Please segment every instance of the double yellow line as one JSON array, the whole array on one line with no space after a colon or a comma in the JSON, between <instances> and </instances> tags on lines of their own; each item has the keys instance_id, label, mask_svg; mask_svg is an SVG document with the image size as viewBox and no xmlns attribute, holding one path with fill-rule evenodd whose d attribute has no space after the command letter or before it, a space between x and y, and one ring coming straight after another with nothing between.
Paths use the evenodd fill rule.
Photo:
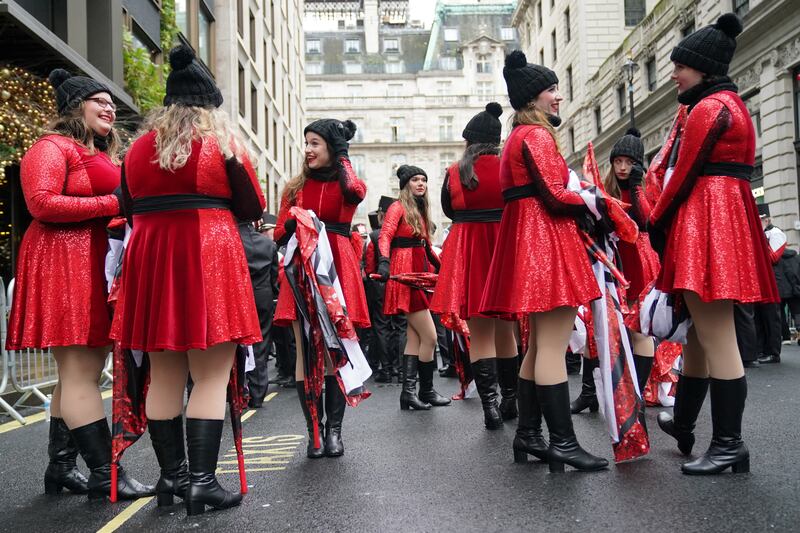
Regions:
<instances>
[{"instance_id":1,"label":"double yellow line","mask_svg":"<svg viewBox=\"0 0 800 533\"><path fill-rule=\"evenodd\" d=\"M8 432L25 427L27 427L34 423L39 422L44 420L46 416L45 411L24 417L25 425L17 421L8 422L0 425L0 434ZM101 393L102 399L107 399L111 397L113 391L109 389Z\"/></svg>"}]
</instances>

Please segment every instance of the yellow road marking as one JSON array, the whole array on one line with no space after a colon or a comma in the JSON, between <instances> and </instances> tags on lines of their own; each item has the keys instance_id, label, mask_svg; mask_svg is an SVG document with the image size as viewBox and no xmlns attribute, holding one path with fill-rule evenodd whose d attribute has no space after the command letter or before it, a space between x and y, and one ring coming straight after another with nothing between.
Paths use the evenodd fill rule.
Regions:
<instances>
[{"instance_id":1,"label":"yellow road marking","mask_svg":"<svg viewBox=\"0 0 800 533\"><path fill-rule=\"evenodd\" d=\"M241 422L244 422L252 416L254 415L256 411L255 410L251 410L246 412L241 416Z\"/></svg>"},{"instance_id":2,"label":"yellow road marking","mask_svg":"<svg viewBox=\"0 0 800 533\"><path fill-rule=\"evenodd\" d=\"M151 496L150 497L142 498L135 501L122 512L100 529L99 529L97 533L110 533L115 531L137 512L155 498Z\"/></svg>"},{"instance_id":3,"label":"yellow road marking","mask_svg":"<svg viewBox=\"0 0 800 533\"><path fill-rule=\"evenodd\" d=\"M271 393L270 393L266 396L264 401L267 402L274 398L274 397L278 395L278 392L273 392Z\"/></svg>"},{"instance_id":4,"label":"yellow road marking","mask_svg":"<svg viewBox=\"0 0 800 533\"><path fill-rule=\"evenodd\" d=\"M0 425L0 434L21 428L29 426L37 422L43 421L46 416L46 412L41 412L24 417L25 419L25 424L22 424L16 420ZM109 399L112 395L112 390L106 390L101 393L101 397L104 399Z\"/></svg>"}]
</instances>

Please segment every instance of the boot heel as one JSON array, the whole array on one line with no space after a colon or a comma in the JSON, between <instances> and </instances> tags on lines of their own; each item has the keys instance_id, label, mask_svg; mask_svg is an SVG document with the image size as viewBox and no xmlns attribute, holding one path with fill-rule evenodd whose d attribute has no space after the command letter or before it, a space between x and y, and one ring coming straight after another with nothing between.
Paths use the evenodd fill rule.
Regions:
<instances>
[{"instance_id":1,"label":"boot heel","mask_svg":"<svg viewBox=\"0 0 800 533\"><path fill-rule=\"evenodd\" d=\"M750 473L750 466L749 457L744 459L743 459L736 463L732 464L732 473Z\"/></svg>"},{"instance_id":2,"label":"boot heel","mask_svg":"<svg viewBox=\"0 0 800 533\"><path fill-rule=\"evenodd\" d=\"M408 401L402 401L401 399L400 404L400 409L403 410L410 410L410 406Z\"/></svg>"},{"instance_id":3,"label":"boot heel","mask_svg":"<svg viewBox=\"0 0 800 533\"><path fill-rule=\"evenodd\" d=\"M157 493L157 507L163 507L170 506L174 505L174 495L170 493Z\"/></svg>"},{"instance_id":4,"label":"boot heel","mask_svg":"<svg viewBox=\"0 0 800 533\"><path fill-rule=\"evenodd\" d=\"M528 453L522 450L513 449L514 457L514 463L523 464L527 463L528 461Z\"/></svg>"},{"instance_id":5,"label":"boot heel","mask_svg":"<svg viewBox=\"0 0 800 533\"><path fill-rule=\"evenodd\" d=\"M51 481L45 481L45 495L57 495L61 493L63 486L55 482Z\"/></svg>"},{"instance_id":6,"label":"boot heel","mask_svg":"<svg viewBox=\"0 0 800 533\"><path fill-rule=\"evenodd\" d=\"M201 502L187 501L186 506L187 515L192 516L202 514L205 512L205 504Z\"/></svg>"},{"instance_id":7,"label":"boot heel","mask_svg":"<svg viewBox=\"0 0 800 533\"><path fill-rule=\"evenodd\" d=\"M549 464L549 473L565 473L565 466L563 462L558 461L550 460L548 464Z\"/></svg>"}]
</instances>

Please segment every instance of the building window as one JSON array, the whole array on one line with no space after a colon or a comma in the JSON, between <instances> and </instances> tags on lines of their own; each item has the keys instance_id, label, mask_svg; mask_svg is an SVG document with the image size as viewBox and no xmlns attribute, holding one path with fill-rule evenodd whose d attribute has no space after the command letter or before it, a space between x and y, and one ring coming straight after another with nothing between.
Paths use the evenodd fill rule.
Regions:
<instances>
[{"instance_id":1,"label":"building window","mask_svg":"<svg viewBox=\"0 0 800 533\"><path fill-rule=\"evenodd\" d=\"M492 72L491 64L491 60L490 56L486 55L478 55L476 63L476 69L477 73L488 74Z\"/></svg>"},{"instance_id":2,"label":"building window","mask_svg":"<svg viewBox=\"0 0 800 533\"><path fill-rule=\"evenodd\" d=\"M504 41L513 41L514 39L514 28L512 27L502 27L501 30L501 39Z\"/></svg>"},{"instance_id":3,"label":"building window","mask_svg":"<svg viewBox=\"0 0 800 533\"><path fill-rule=\"evenodd\" d=\"M255 86L251 84L250 98L251 128L254 133L258 134L258 113L257 96L258 92Z\"/></svg>"},{"instance_id":4,"label":"building window","mask_svg":"<svg viewBox=\"0 0 800 533\"><path fill-rule=\"evenodd\" d=\"M447 57L439 57L439 65L441 70L450 71L454 71L458 69L457 58L451 56Z\"/></svg>"},{"instance_id":5,"label":"building window","mask_svg":"<svg viewBox=\"0 0 800 533\"><path fill-rule=\"evenodd\" d=\"M555 63L557 60L557 39L556 30L554 29L551 34L551 42L552 52L553 62Z\"/></svg>"},{"instance_id":6,"label":"building window","mask_svg":"<svg viewBox=\"0 0 800 533\"><path fill-rule=\"evenodd\" d=\"M492 95L492 82L486 81L480 81L482 82L477 82L476 87L476 95L483 97L487 97Z\"/></svg>"},{"instance_id":7,"label":"building window","mask_svg":"<svg viewBox=\"0 0 800 533\"><path fill-rule=\"evenodd\" d=\"M451 152L445 153L440 153L439 162L439 171L440 175L444 175L445 172L450 165L455 162L457 158L456 154Z\"/></svg>"},{"instance_id":8,"label":"building window","mask_svg":"<svg viewBox=\"0 0 800 533\"><path fill-rule=\"evenodd\" d=\"M361 43L359 39L346 39L345 48L345 52L349 54L360 53L361 49Z\"/></svg>"},{"instance_id":9,"label":"building window","mask_svg":"<svg viewBox=\"0 0 800 533\"><path fill-rule=\"evenodd\" d=\"M277 164L278 156L278 147L279 141L278 132L278 128L277 119L273 118L272 138L273 142L272 144L273 148L273 159Z\"/></svg>"},{"instance_id":10,"label":"building window","mask_svg":"<svg viewBox=\"0 0 800 533\"><path fill-rule=\"evenodd\" d=\"M453 139L453 116L439 116L439 140L443 142L450 141Z\"/></svg>"},{"instance_id":11,"label":"building window","mask_svg":"<svg viewBox=\"0 0 800 533\"><path fill-rule=\"evenodd\" d=\"M357 176L363 176L365 168L365 155L350 155L349 157L353 170Z\"/></svg>"},{"instance_id":12,"label":"building window","mask_svg":"<svg viewBox=\"0 0 800 533\"><path fill-rule=\"evenodd\" d=\"M391 117L390 122L391 142L404 142L404 117Z\"/></svg>"},{"instance_id":13,"label":"building window","mask_svg":"<svg viewBox=\"0 0 800 533\"><path fill-rule=\"evenodd\" d=\"M190 34L189 29L188 5L187 7L188 0L175 0L174 6L175 14L175 21L178 28L184 36L188 38Z\"/></svg>"},{"instance_id":14,"label":"building window","mask_svg":"<svg viewBox=\"0 0 800 533\"><path fill-rule=\"evenodd\" d=\"M625 26L635 26L643 19L646 13L646 0L625 0L624 4L625 18Z\"/></svg>"},{"instance_id":15,"label":"building window","mask_svg":"<svg viewBox=\"0 0 800 533\"><path fill-rule=\"evenodd\" d=\"M651 58L647 60L645 67L645 71L647 78L647 87L650 92L654 91L657 87L657 78L656 61L655 57L651 57Z\"/></svg>"},{"instance_id":16,"label":"building window","mask_svg":"<svg viewBox=\"0 0 800 533\"><path fill-rule=\"evenodd\" d=\"M565 41L568 42L571 40L571 30L570 11L568 7L564 12L565 37Z\"/></svg>"},{"instance_id":17,"label":"building window","mask_svg":"<svg viewBox=\"0 0 800 533\"><path fill-rule=\"evenodd\" d=\"M349 119L356 124L357 128L355 135L352 142L363 142L364 137L364 133L363 129L364 121L363 117L353 117Z\"/></svg>"},{"instance_id":18,"label":"building window","mask_svg":"<svg viewBox=\"0 0 800 533\"><path fill-rule=\"evenodd\" d=\"M569 127L568 132L569 148L570 152L574 154L576 152L575 137L575 132L574 127Z\"/></svg>"},{"instance_id":19,"label":"building window","mask_svg":"<svg viewBox=\"0 0 800 533\"><path fill-rule=\"evenodd\" d=\"M399 47L397 39L384 39L383 43L384 45L384 52L391 53L395 53L399 52Z\"/></svg>"},{"instance_id":20,"label":"building window","mask_svg":"<svg viewBox=\"0 0 800 533\"><path fill-rule=\"evenodd\" d=\"M750 9L750 4L749 0L733 0L733 9L736 14L740 17L744 17L748 13Z\"/></svg>"},{"instance_id":21,"label":"building window","mask_svg":"<svg viewBox=\"0 0 800 533\"><path fill-rule=\"evenodd\" d=\"M362 74L362 64L358 62L344 62L344 74Z\"/></svg>"},{"instance_id":22,"label":"building window","mask_svg":"<svg viewBox=\"0 0 800 533\"><path fill-rule=\"evenodd\" d=\"M392 97L397 97L401 96L403 85L399 84L389 83L387 89L387 96Z\"/></svg>"},{"instance_id":23,"label":"building window","mask_svg":"<svg viewBox=\"0 0 800 533\"><path fill-rule=\"evenodd\" d=\"M306 75L319 75L323 74L323 63L318 61L316 62L310 62L306 63ZM273 62L274 64L274 59Z\"/></svg>"},{"instance_id":24,"label":"building window","mask_svg":"<svg viewBox=\"0 0 800 533\"><path fill-rule=\"evenodd\" d=\"M544 52L544 48L541 48L539 52L539 64L543 66L545 63Z\"/></svg>"},{"instance_id":25,"label":"building window","mask_svg":"<svg viewBox=\"0 0 800 533\"><path fill-rule=\"evenodd\" d=\"M567 88L567 92L568 98L571 102L574 98L573 93L573 70L571 65L566 68Z\"/></svg>"},{"instance_id":26,"label":"building window","mask_svg":"<svg viewBox=\"0 0 800 533\"><path fill-rule=\"evenodd\" d=\"M251 10L249 13L249 30L250 36L249 35L250 50L251 57L255 57L256 51L256 29L255 16Z\"/></svg>"},{"instance_id":27,"label":"building window","mask_svg":"<svg viewBox=\"0 0 800 533\"><path fill-rule=\"evenodd\" d=\"M391 168L392 174L395 174L397 169L402 165L406 163L407 160L405 154L390 154L390 161L392 166Z\"/></svg>"},{"instance_id":28,"label":"building window","mask_svg":"<svg viewBox=\"0 0 800 533\"><path fill-rule=\"evenodd\" d=\"M536 6L536 14L537 28L542 26L543 22L542 9L542 5L540 1Z\"/></svg>"},{"instance_id":29,"label":"building window","mask_svg":"<svg viewBox=\"0 0 800 533\"><path fill-rule=\"evenodd\" d=\"M363 94L363 86L360 84L348 84L346 87L347 95L354 104L359 101Z\"/></svg>"},{"instance_id":30,"label":"building window","mask_svg":"<svg viewBox=\"0 0 800 533\"><path fill-rule=\"evenodd\" d=\"M306 93L307 97L312 98L318 98L322 97L322 86L317 84L310 84L306 86Z\"/></svg>"},{"instance_id":31,"label":"building window","mask_svg":"<svg viewBox=\"0 0 800 533\"><path fill-rule=\"evenodd\" d=\"M403 65L401 61L386 61L384 65L385 69L385 73L390 74L399 74L403 72Z\"/></svg>"},{"instance_id":32,"label":"building window","mask_svg":"<svg viewBox=\"0 0 800 533\"><path fill-rule=\"evenodd\" d=\"M321 52L320 40L316 39L311 39L306 41L306 54L320 54Z\"/></svg>"},{"instance_id":33,"label":"building window","mask_svg":"<svg viewBox=\"0 0 800 533\"><path fill-rule=\"evenodd\" d=\"M211 53L211 27L212 25L211 18L201 3L198 12L198 54L201 60L204 62L206 66L210 66L212 62Z\"/></svg>"},{"instance_id":34,"label":"building window","mask_svg":"<svg viewBox=\"0 0 800 533\"><path fill-rule=\"evenodd\" d=\"M594 107L595 129L598 136L602 131L602 110L600 105Z\"/></svg>"},{"instance_id":35,"label":"building window","mask_svg":"<svg viewBox=\"0 0 800 533\"><path fill-rule=\"evenodd\" d=\"M238 67L238 108L240 116L244 117L246 114L246 105L245 101L246 97L245 86L245 72L243 66L240 64Z\"/></svg>"},{"instance_id":36,"label":"building window","mask_svg":"<svg viewBox=\"0 0 800 533\"><path fill-rule=\"evenodd\" d=\"M681 38L683 38L689 35L695 31L695 23L693 19L691 22L682 28L681 29Z\"/></svg>"},{"instance_id":37,"label":"building window","mask_svg":"<svg viewBox=\"0 0 800 533\"><path fill-rule=\"evenodd\" d=\"M437 81L437 96L447 96L451 94L452 88L452 83L449 81Z\"/></svg>"},{"instance_id":38,"label":"building window","mask_svg":"<svg viewBox=\"0 0 800 533\"><path fill-rule=\"evenodd\" d=\"M459 30L456 28L444 28L444 40L447 42L455 42L459 40Z\"/></svg>"},{"instance_id":39,"label":"building window","mask_svg":"<svg viewBox=\"0 0 800 533\"><path fill-rule=\"evenodd\" d=\"M236 4L237 16L237 30L240 37L244 37L244 13L242 4L242 0L237 0ZM181 2L185 3L186 0L176 0L176 14L177 12L177 5Z\"/></svg>"},{"instance_id":40,"label":"building window","mask_svg":"<svg viewBox=\"0 0 800 533\"><path fill-rule=\"evenodd\" d=\"M627 111L626 104L627 106L627 98L625 84L617 86L617 95L618 107L620 116L624 116Z\"/></svg>"}]
</instances>

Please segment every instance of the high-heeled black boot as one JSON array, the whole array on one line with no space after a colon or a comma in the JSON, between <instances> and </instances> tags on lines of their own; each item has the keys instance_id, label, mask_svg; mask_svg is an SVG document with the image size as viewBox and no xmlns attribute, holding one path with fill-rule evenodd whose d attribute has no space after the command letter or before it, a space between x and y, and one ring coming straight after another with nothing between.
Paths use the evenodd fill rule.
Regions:
<instances>
[{"instance_id":1,"label":"high-heeled black boot","mask_svg":"<svg viewBox=\"0 0 800 533\"><path fill-rule=\"evenodd\" d=\"M644 398L646 385L649 379L654 359L653 357L647 357L633 354L634 367L635 367L637 375L637 382L642 400L641 408L639 418L646 432L647 428L645 413L646 407L646 402Z\"/></svg>"},{"instance_id":2,"label":"high-heeled black boot","mask_svg":"<svg viewBox=\"0 0 800 533\"><path fill-rule=\"evenodd\" d=\"M711 444L706 452L700 458L682 465L682 472L691 475L707 475L720 473L730 467L734 473L749 473L749 452L741 437L741 426L747 391L746 377L729 380L710 379L711 412L713 428Z\"/></svg>"},{"instance_id":3,"label":"high-heeled black boot","mask_svg":"<svg viewBox=\"0 0 800 533\"><path fill-rule=\"evenodd\" d=\"M89 499L98 499L110 496L111 484L111 435L107 420L103 418L90 424L73 429L71 431L80 453L90 470L90 474L87 485ZM155 487L148 485L144 485L134 479L129 477L120 464L117 468L117 495L119 500L129 500L155 495Z\"/></svg>"},{"instance_id":4,"label":"high-heeled black boot","mask_svg":"<svg viewBox=\"0 0 800 533\"><path fill-rule=\"evenodd\" d=\"M597 457L583 450L577 441L571 419L569 399L569 387L567 381L553 385L536 385L537 394L542 411L548 427L550 439L548 454L549 469L551 473L563 472L565 463L581 471L594 471L603 469L608 466L608 461L603 458Z\"/></svg>"},{"instance_id":5,"label":"high-heeled black boot","mask_svg":"<svg viewBox=\"0 0 800 533\"><path fill-rule=\"evenodd\" d=\"M582 386L580 395L570 405L570 410L571 414L578 414L588 408L593 413L599 411L599 405L596 393L596 387L593 375L593 370L599 366L599 360L596 358L589 358L583 357Z\"/></svg>"},{"instance_id":6,"label":"high-heeled black boot","mask_svg":"<svg viewBox=\"0 0 800 533\"><path fill-rule=\"evenodd\" d=\"M439 394L433 387L433 376L437 365L435 360L428 362L419 362L419 370L420 384L419 399L433 406L446 406L450 404L451 400Z\"/></svg>"},{"instance_id":7,"label":"high-heeled black boot","mask_svg":"<svg viewBox=\"0 0 800 533\"><path fill-rule=\"evenodd\" d=\"M180 415L170 420L148 420L148 427L154 450L161 470L161 474L156 486L157 505L160 507L173 505L175 495L184 500L189 484L189 473L185 450L183 423L183 419Z\"/></svg>"},{"instance_id":8,"label":"high-heeled black boot","mask_svg":"<svg viewBox=\"0 0 800 533\"><path fill-rule=\"evenodd\" d=\"M344 448L341 436L342 427L342 423L346 407L346 399L340 387L336 376L325 376L325 413L326 417L325 428L325 439L324 452L327 457L337 457L344 455Z\"/></svg>"},{"instance_id":9,"label":"high-heeled black boot","mask_svg":"<svg viewBox=\"0 0 800 533\"><path fill-rule=\"evenodd\" d=\"M324 457L325 453L324 445L317 448L314 439L314 429L310 411L307 404L306 400L305 381L298 380L296 383L296 388L303 413L305 417L306 421L309 440L307 447L307 457L313 459ZM323 400L321 394L317 402L318 432L321 445L324 441L324 427L322 422L322 418L324 413L323 408Z\"/></svg>"},{"instance_id":10,"label":"high-heeled black boot","mask_svg":"<svg viewBox=\"0 0 800 533\"><path fill-rule=\"evenodd\" d=\"M517 394L518 384L517 382L519 369L517 357L507 358L498 358L496 359L498 384L500 389L501 397L499 408L503 420L512 420L518 416L517 399Z\"/></svg>"},{"instance_id":11,"label":"high-heeled black boot","mask_svg":"<svg viewBox=\"0 0 800 533\"><path fill-rule=\"evenodd\" d=\"M235 493L225 490L219 483L215 474L217 465L223 426L223 420L215 420L186 418L186 432L189 463L189 486L184 499L187 515L191 516L204 513L206 506L219 510L230 508L239 505L242 499L242 493Z\"/></svg>"},{"instance_id":12,"label":"high-heeled black boot","mask_svg":"<svg viewBox=\"0 0 800 533\"><path fill-rule=\"evenodd\" d=\"M76 494L88 494L88 486L86 477L78 470L76 462L78 449L66 424L62 418L51 417L50 421L48 451L49 463L44 475L45 495L57 495L64 488Z\"/></svg>"},{"instance_id":13,"label":"high-heeled black boot","mask_svg":"<svg viewBox=\"0 0 800 533\"><path fill-rule=\"evenodd\" d=\"M529 454L543 461L548 461L548 444L542 434L541 424L542 420L542 414L536 391L535 382L518 377L518 401L519 411L518 426L513 443L514 461L518 463L526 463Z\"/></svg>"},{"instance_id":14,"label":"high-heeled black boot","mask_svg":"<svg viewBox=\"0 0 800 533\"><path fill-rule=\"evenodd\" d=\"M418 397L417 392L418 356L403 354L403 363L404 371L402 372L403 386L400 397L400 406L401 410L429 410L432 406L428 403L424 402Z\"/></svg>"},{"instance_id":15,"label":"high-heeled black boot","mask_svg":"<svg viewBox=\"0 0 800 533\"><path fill-rule=\"evenodd\" d=\"M481 359L471 364L473 376L482 405L483 409L485 427L490 430L500 429L503 424L502 416L499 410L497 401L498 395L496 388L497 376L495 357Z\"/></svg>"},{"instance_id":16,"label":"high-heeled black boot","mask_svg":"<svg viewBox=\"0 0 800 533\"><path fill-rule=\"evenodd\" d=\"M690 455L695 439L693 432L697 418L702 407L709 385L709 379L692 377L680 375L677 384L672 416L665 412L659 413L657 420L659 427L665 432L677 440L679 450L685 455Z\"/></svg>"}]
</instances>

